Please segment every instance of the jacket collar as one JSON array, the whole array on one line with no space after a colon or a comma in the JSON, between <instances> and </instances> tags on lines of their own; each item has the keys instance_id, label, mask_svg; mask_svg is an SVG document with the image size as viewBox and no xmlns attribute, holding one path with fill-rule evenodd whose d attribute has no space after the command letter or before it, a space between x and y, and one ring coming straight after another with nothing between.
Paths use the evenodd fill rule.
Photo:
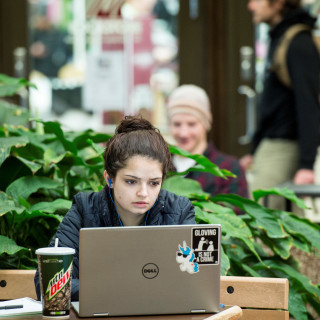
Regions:
<instances>
[{"instance_id":1,"label":"jacket collar","mask_svg":"<svg viewBox=\"0 0 320 320\"><path fill-rule=\"evenodd\" d=\"M312 29L313 28L315 24L317 19L313 17L306 11L300 8L292 11L285 16L282 21L273 28L271 29L269 33L271 38L274 38L282 35L287 29L293 25L298 24L304 24L308 26Z\"/></svg>"}]
</instances>

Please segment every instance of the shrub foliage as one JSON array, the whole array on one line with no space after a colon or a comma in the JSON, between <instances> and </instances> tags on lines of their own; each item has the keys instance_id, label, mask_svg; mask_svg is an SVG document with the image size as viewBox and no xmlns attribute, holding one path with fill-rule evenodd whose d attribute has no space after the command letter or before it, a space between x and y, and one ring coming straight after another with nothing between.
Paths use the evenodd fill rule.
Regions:
<instances>
[{"instance_id":1,"label":"shrub foliage","mask_svg":"<svg viewBox=\"0 0 320 320\"><path fill-rule=\"evenodd\" d=\"M0 129L0 269L31 269L36 268L35 248L47 246L64 216L71 206L73 195L80 191L99 191L104 187L103 170L103 145L111 136L88 130L81 132L64 132L59 123L38 121L32 130L14 120L15 125L3 124ZM258 200L271 194L276 194L292 201L303 209L306 205L288 189L255 190L253 194L254 201L232 194L222 194L212 197L203 191L199 183L185 178L180 174L173 173L163 182L163 188L189 198L194 203L197 223L218 223L222 225L221 275L265 277L284 277L289 279L290 286L289 301L289 311L295 319L312 319L306 308L306 304L311 305L317 314L320 315L320 286L312 284L309 278L299 273L299 264L291 254L291 249L295 247L310 254L318 254L320 247L320 227L306 219L301 218L290 212L269 209L259 204ZM226 179L232 179L233 174L219 168L202 155L192 155L178 148L170 146L171 152L194 159L198 164L189 170L207 171ZM240 208L244 214L236 215L233 208ZM0 103L0 113L4 111ZM0 76L0 93L2 84Z\"/></svg>"}]
</instances>

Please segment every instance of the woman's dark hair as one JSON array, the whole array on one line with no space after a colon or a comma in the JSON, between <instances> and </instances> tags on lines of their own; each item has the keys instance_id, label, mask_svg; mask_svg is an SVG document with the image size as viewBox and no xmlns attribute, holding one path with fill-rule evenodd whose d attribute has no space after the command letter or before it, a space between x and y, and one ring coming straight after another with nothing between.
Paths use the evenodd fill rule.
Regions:
<instances>
[{"instance_id":1,"label":"woman's dark hair","mask_svg":"<svg viewBox=\"0 0 320 320\"><path fill-rule=\"evenodd\" d=\"M281 9L281 14L283 17L285 16L292 11L296 10L296 9L301 7L301 0L285 0L283 6L282 11ZM275 0L269 0L270 3L277 1Z\"/></svg>"},{"instance_id":2,"label":"woman's dark hair","mask_svg":"<svg viewBox=\"0 0 320 320\"><path fill-rule=\"evenodd\" d=\"M167 173L171 168L171 155L167 144L157 128L156 128L147 120L137 116L127 116L121 122L116 129L113 137L107 141L106 147L104 153L104 157L105 169L111 178L115 178L118 170L124 168L128 159L137 155L159 161L162 166L162 174L163 180Z\"/></svg>"}]
</instances>

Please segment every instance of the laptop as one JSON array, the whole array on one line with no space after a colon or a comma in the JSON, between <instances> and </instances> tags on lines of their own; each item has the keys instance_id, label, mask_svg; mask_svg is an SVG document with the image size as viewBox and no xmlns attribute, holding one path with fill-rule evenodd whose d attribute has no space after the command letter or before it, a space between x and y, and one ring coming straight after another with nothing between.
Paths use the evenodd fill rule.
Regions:
<instances>
[{"instance_id":1,"label":"laptop","mask_svg":"<svg viewBox=\"0 0 320 320\"><path fill-rule=\"evenodd\" d=\"M75 310L80 317L146 315L206 313L213 313L221 311L220 304L220 270L221 248L221 225L205 224L192 225L117 227L93 228L81 228L80 233L79 290L79 302L72 303Z\"/></svg>"}]
</instances>

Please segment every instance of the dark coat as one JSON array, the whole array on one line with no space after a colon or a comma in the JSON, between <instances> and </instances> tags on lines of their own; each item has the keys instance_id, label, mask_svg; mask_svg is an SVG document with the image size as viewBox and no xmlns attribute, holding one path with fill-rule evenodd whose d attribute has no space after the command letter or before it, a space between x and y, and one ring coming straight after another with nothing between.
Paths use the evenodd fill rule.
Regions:
<instances>
[{"instance_id":1,"label":"dark coat","mask_svg":"<svg viewBox=\"0 0 320 320\"><path fill-rule=\"evenodd\" d=\"M263 138L277 139L283 139L297 141L299 146L299 168L312 169L319 143L319 126L320 112L318 95L320 86L319 82L320 66L319 54L311 36L310 32L304 31L299 33L294 37L289 46L287 56L287 63L292 85L292 88L288 88L280 82L275 72L271 71L270 67L273 60L273 56L280 39L286 30L294 24L301 23L308 25L312 28L315 23L316 19L312 18L309 14L301 9L298 9L285 16L283 20L270 31L270 43L265 74L264 89L261 95L258 105L258 127L254 138L253 149L253 153L256 149Z\"/></svg>"},{"instance_id":2,"label":"dark coat","mask_svg":"<svg viewBox=\"0 0 320 320\"><path fill-rule=\"evenodd\" d=\"M54 246L55 237L59 238L59 246L74 248L75 252L73 263L72 282L72 301L78 301L79 297L79 232L81 228L106 227L120 226L120 224L113 204L108 193L110 190L106 187L99 192L81 193L75 195L72 206L59 226L57 231L49 246ZM151 209L145 225L168 225L191 224L195 224L195 212L192 203L186 198L161 189L155 206ZM34 281L38 299L40 298L40 290L39 275L37 270Z\"/></svg>"}]
</instances>

